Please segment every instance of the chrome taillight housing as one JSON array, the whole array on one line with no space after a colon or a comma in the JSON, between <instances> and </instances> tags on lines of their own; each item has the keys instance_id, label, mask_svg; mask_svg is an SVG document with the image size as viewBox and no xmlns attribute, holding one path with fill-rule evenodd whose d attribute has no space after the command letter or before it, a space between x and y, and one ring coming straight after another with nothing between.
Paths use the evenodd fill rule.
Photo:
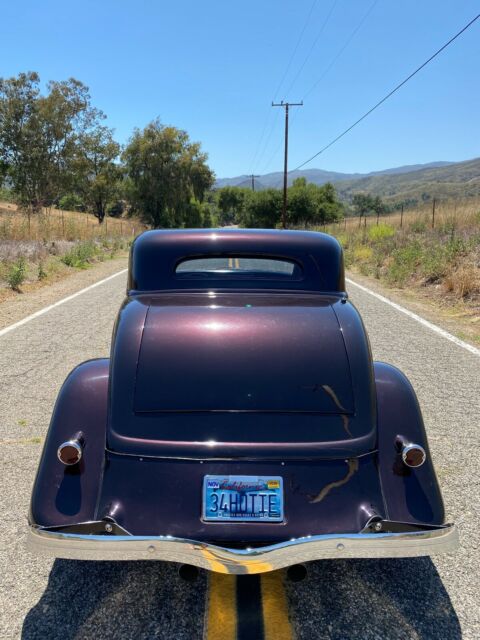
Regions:
<instances>
[{"instance_id":1,"label":"chrome taillight housing","mask_svg":"<svg viewBox=\"0 0 480 640\"><path fill-rule=\"evenodd\" d=\"M402 459L403 463L407 466L413 468L419 467L425 463L426 457L426 453L423 447L417 444L411 443L403 446L401 451Z\"/></svg>"},{"instance_id":2,"label":"chrome taillight housing","mask_svg":"<svg viewBox=\"0 0 480 640\"><path fill-rule=\"evenodd\" d=\"M78 433L69 440L62 443L57 450L57 457L65 466L72 466L78 464L82 458L84 445L84 440L81 433Z\"/></svg>"}]
</instances>

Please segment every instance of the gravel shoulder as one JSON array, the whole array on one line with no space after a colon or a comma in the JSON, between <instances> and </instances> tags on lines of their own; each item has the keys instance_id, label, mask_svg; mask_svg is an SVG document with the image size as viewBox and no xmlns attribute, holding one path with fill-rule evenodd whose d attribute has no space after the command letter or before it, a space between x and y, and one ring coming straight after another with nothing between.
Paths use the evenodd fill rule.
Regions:
<instances>
[{"instance_id":1,"label":"gravel shoulder","mask_svg":"<svg viewBox=\"0 0 480 640\"><path fill-rule=\"evenodd\" d=\"M0 303L0 329L12 324L39 310L56 302L127 267L128 258L126 254L106 261L93 263L88 269L80 270L74 270L67 276L54 282L48 282L41 286L28 290L23 293L16 293L12 291L8 297Z\"/></svg>"},{"instance_id":2,"label":"gravel shoulder","mask_svg":"<svg viewBox=\"0 0 480 640\"><path fill-rule=\"evenodd\" d=\"M443 306L438 302L438 298L432 298L426 290L423 296L417 291L386 286L378 280L361 274L355 271L349 271L346 275L354 281L391 300L430 321L459 338L477 347L480 346L480 313L475 313L472 309L460 304L456 306L448 305Z\"/></svg>"}]
</instances>

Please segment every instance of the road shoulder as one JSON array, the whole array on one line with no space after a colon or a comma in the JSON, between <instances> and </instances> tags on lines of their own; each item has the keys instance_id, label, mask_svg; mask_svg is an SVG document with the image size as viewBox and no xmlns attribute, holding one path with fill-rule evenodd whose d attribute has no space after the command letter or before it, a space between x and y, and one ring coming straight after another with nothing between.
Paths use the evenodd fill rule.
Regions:
<instances>
[{"instance_id":1,"label":"road shoulder","mask_svg":"<svg viewBox=\"0 0 480 640\"><path fill-rule=\"evenodd\" d=\"M73 272L66 277L33 291L15 294L0 303L0 330L72 294L126 268L128 261L128 255L123 255L106 261L94 263L87 269Z\"/></svg>"},{"instance_id":2,"label":"road shoulder","mask_svg":"<svg viewBox=\"0 0 480 640\"><path fill-rule=\"evenodd\" d=\"M355 271L348 271L346 275L353 281L387 298L429 321L464 341L478 348L480 344L480 315L472 316L471 311L463 310L460 305L455 308L448 306L442 307L434 300L426 296L419 295L418 291L388 287L376 279L362 275Z\"/></svg>"}]
</instances>

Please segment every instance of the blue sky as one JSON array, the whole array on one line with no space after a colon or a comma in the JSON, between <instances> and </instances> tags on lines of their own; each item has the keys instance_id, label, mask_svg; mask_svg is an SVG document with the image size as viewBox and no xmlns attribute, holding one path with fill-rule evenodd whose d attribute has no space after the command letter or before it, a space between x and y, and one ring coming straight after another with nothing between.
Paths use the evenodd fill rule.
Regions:
<instances>
[{"instance_id":1,"label":"blue sky","mask_svg":"<svg viewBox=\"0 0 480 640\"><path fill-rule=\"evenodd\" d=\"M94 104L105 111L119 141L125 143L134 127L142 127L155 117L188 131L193 140L200 140L218 177L282 170L283 163L283 112L269 106L273 98L306 103L292 115L290 134L290 169L307 159L355 120L479 12L479 0L316 0L244 0L240 3L227 0L135 0L84 0L80 3L55 0L4 2L0 6L3 25L0 41L0 76L10 76L26 70L38 71L43 81L76 77L89 85ZM307 167L349 172L364 172L401 165L436 160L456 161L480 156L480 81L480 20L375 113ZM302 29L303 35L292 59Z\"/></svg>"}]
</instances>

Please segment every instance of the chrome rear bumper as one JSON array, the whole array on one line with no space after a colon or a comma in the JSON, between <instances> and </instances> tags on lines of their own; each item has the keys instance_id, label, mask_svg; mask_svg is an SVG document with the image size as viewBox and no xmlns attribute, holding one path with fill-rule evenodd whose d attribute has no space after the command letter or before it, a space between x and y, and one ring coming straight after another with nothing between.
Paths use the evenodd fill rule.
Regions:
<instances>
[{"instance_id":1,"label":"chrome rear bumper","mask_svg":"<svg viewBox=\"0 0 480 640\"><path fill-rule=\"evenodd\" d=\"M30 551L58 558L90 560L160 560L188 564L221 573L240 574L250 574L266 572L305 562L322 559L413 557L454 551L458 545L458 534L455 525L451 524L440 528L396 533L369 533L309 536L260 548L248 549L233 549L195 541L167 536L97 535L58 532L30 526L27 543Z\"/></svg>"}]
</instances>

